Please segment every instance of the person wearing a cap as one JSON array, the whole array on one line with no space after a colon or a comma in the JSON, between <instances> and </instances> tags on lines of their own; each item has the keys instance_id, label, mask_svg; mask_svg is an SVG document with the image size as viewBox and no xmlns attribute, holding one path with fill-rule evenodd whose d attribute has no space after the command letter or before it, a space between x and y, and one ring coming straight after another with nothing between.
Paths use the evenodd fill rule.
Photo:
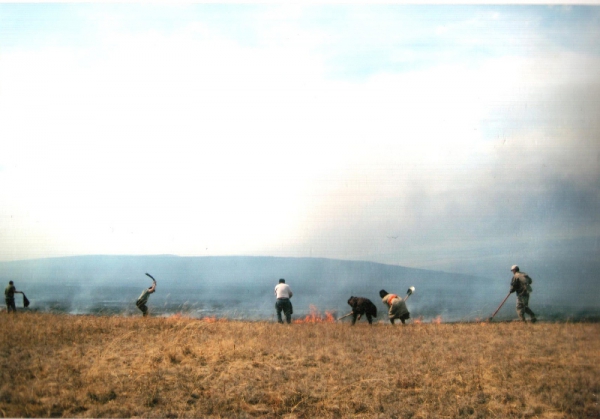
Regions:
<instances>
[{"instance_id":1,"label":"person wearing a cap","mask_svg":"<svg viewBox=\"0 0 600 419\"><path fill-rule=\"evenodd\" d=\"M285 279L281 278L279 282L274 291L277 299L275 305L278 321L279 323L283 324L282 316L281 314L283 310L286 318L286 321L289 325L291 322L291 316L293 313L293 308L290 299L293 295L293 294L289 285L285 283Z\"/></svg>"},{"instance_id":2,"label":"person wearing a cap","mask_svg":"<svg viewBox=\"0 0 600 419\"><path fill-rule=\"evenodd\" d=\"M518 265L514 265L510 268L513 275L510 287L510 293L516 292L517 298L516 310L520 319L525 322L525 314L528 314L531 318L531 322L534 323L537 321L535 314L529 307L529 295L532 290L531 286L532 280L526 272L520 272Z\"/></svg>"}]
</instances>

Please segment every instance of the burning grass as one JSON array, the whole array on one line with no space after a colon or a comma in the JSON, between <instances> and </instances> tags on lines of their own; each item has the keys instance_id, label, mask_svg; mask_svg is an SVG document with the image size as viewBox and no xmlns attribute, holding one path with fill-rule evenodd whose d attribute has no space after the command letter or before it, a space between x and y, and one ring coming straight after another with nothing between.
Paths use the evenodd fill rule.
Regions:
<instances>
[{"instance_id":1,"label":"burning grass","mask_svg":"<svg viewBox=\"0 0 600 419\"><path fill-rule=\"evenodd\" d=\"M2 312L0 316L4 332L0 338L0 415L7 417L363 417L441 418L449 417L595 418L600 416L600 324L574 323L525 325L520 323L460 324L434 323L399 325L358 323L354 328L347 323L308 322L283 326L275 323L201 320L177 316L158 318L62 315L30 313L9 316ZM326 318L315 311L315 318Z\"/></svg>"},{"instance_id":2,"label":"burning grass","mask_svg":"<svg viewBox=\"0 0 600 419\"><path fill-rule=\"evenodd\" d=\"M314 305L309 306L310 313L303 318L293 320L293 323L297 324L304 323L313 323L311 324L320 323L334 323L336 320L334 316L331 312L327 311L322 315Z\"/></svg>"}]
</instances>

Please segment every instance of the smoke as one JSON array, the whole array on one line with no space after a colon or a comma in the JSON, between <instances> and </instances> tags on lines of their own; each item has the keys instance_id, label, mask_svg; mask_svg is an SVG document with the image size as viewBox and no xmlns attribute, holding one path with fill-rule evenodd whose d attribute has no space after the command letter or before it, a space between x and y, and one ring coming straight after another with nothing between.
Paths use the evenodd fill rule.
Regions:
<instances>
[{"instance_id":1,"label":"smoke","mask_svg":"<svg viewBox=\"0 0 600 419\"><path fill-rule=\"evenodd\" d=\"M336 317L351 310L346 302L351 295L370 298L382 314L378 319L385 320L385 308L377 295L381 288L402 296L411 285L417 288L407 303L412 318L421 318L426 321L440 317L445 321L471 321L488 317L508 291L510 276L494 279L365 262L304 258L242 257L220 257L188 258L169 256L83 256L52 259L0 263L0 276L14 280L18 289L24 290L31 301L30 310L55 311L76 314L140 315L134 303L142 290L151 284L143 273L150 272L157 280L157 291L150 296L148 305L155 316L182 313L192 317L222 317L230 319L261 320L274 319L274 288L279 278L285 278L295 294L292 300L295 318L308 315L312 305L322 312L329 311ZM541 319L559 320L599 314L597 301L580 299L574 294L571 299L557 297L566 294L559 285L540 280L532 273L533 281L532 307ZM498 315L498 319L516 317L510 301ZM586 288L585 292L598 291L596 287Z\"/></svg>"}]
</instances>

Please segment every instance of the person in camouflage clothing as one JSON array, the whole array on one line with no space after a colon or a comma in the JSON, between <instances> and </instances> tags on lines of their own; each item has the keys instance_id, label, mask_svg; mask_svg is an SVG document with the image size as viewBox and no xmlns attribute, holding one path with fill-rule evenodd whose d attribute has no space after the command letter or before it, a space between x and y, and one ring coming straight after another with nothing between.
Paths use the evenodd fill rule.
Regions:
<instances>
[{"instance_id":1,"label":"person in camouflage clothing","mask_svg":"<svg viewBox=\"0 0 600 419\"><path fill-rule=\"evenodd\" d=\"M520 272L518 265L513 265L510 270L513 274L510 287L510 293L516 292L517 298L516 310L519 317L522 321L526 321L525 314L528 314L531 318L531 322L534 323L537 321L535 314L529 307L529 295L532 290L531 286L532 280L526 272Z\"/></svg>"}]
</instances>

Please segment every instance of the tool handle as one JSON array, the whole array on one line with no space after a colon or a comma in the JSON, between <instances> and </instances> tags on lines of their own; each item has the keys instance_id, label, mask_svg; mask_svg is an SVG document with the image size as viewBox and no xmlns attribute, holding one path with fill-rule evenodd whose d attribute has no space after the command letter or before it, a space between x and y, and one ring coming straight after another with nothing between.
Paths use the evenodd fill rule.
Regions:
<instances>
[{"instance_id":1,"label":"tool handle","mask_svg":"<svg viewBox=\"0 0 600 419\"><path fill-rule=\"evenodd\" d=\"M340 320L352 315L354 313L352 312L351 312L337 319Z\"/></svg>"},{"instance_id":2,"label":"tool handle","mask_svg":"<svg viewBox=\"0 0 600 419\"><path fill-rule=\"evenodd\" d=\"M496 310L492 315L490 318L490 321L495 316L504 304L509 297L511 293L509 292L502 302L500 304Z\"/></svg>"}]
</instances>

